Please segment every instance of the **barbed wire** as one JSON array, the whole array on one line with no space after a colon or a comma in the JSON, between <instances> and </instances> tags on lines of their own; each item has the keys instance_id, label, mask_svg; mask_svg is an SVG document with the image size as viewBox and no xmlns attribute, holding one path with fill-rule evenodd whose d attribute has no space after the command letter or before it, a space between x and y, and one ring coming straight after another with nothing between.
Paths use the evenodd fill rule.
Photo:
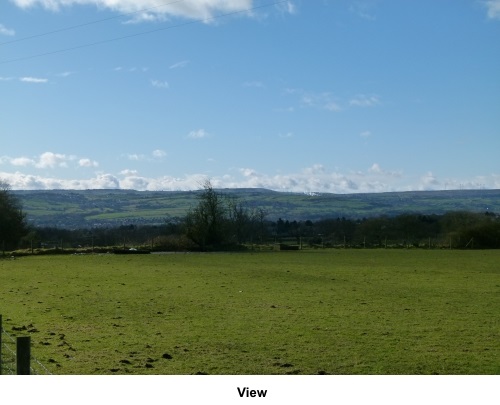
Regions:
<instances>
[{"instance_id":1,"label":"barbed wire","mask_svg":"<svg viewBox=\"0 0 500 405\"><path fill-rule=\"evenodd\" d=\"M9 346L10 343L4 342L2 340L2 347L0 347L0 350L2 350L2 365L1 363L2 370L6 370L9 374L16 374L15 371L15 363L16 353ZM10 336L9 337L12 339Z\"/></svg>"},{"instance_id":2,"label":"barbed wire","mask_svg":"<svg viewBox=\"0 0 500 405\"><path fill-rule=\"evenodd\" d=\"M37 358L33 356L31 356L32 360L34 360L42 369L45 373L45 374L52 375L52 374ZM40 374L42 373L38 373L32 368L30 369L35 372L33 373L36 374Z\"/></svg>"},{"instance_id":3,"label":"barbed wire","mask_svg":"<svg viewBox=\"0 0 500 405\"><path fill-rule=\"evenodd\" d=\"M14 357L16 356L16 352L9 347L6 343L3 343L3 345Z\"/></svg>"},{"instance_id":4,"label":"barbed wire","mask_svg":"<svg viewBox=\"0 0 500 405\"><path fill-rule=\"evenodd\" d=\"M15 344L16 342L14 338L3 328L2 327L1 333L5 335Z\"/></svg>"},{"instance_id":5,"label":"barbed wire","mask_svg":"<svg viewBox=\"0 0 500 405\"><path fill-rule=\"evenodd\" d=\"M2 373L3 375L3 370L7 371L7 373L12 375L16 374L14 368L9 365L15 366L14 365L15 363L14 358L9 359L9 361L5 361L5 358L2 358L2 363L1 365L2 369Z\"/></svg>"},{"instance_id":6,"label":"barbed wire","mask_svg":"<svg viewBox=\"0 0 500 405\"><path fill-rule=\"evenodd\" d=\"M17 343L13 336L11 335L2 327L0 332L10 340L10 342L2 341L2 347L0 347L0 350L2 350L2 354L4 353L3 348L5 348L9 356L1 356L2 362L0 365L2 369L8 371L9 374L16 374L15 369L16 371L16 361L17 353L9 346L12 344L16 345ZM30 359L36 363L42 371L38 370L31 365L30 366L31 373L35 375L40 375L45 374L52 375L52 373L41 363L39 359L32 355L31 354ZM8 365L12 364L13 368ZM6 357L8 359L6 362Z\"/></svg>"}]
</instances>

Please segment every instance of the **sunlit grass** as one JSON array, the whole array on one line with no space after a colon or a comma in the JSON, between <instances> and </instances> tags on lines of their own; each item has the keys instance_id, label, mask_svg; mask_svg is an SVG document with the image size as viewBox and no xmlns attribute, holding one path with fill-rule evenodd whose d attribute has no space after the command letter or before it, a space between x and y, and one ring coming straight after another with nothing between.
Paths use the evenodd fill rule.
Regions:
<instances>
[{"instance_id":1,"label":"sunlit grass","mask_svg":"<svg viewBox=\"0 0 500 405\"><path fill-rule=\"evenodd\" d=\"M12 327L28 326L32 336L33 352L52 372L60 374L197 374L483 374L500 373L500 251L333 250L320 251L220 254L181 254L126 256L104 255L31 257L0 261L0 311L3 315L5 329L13 335Z\"/></svg>"}]
</instances>

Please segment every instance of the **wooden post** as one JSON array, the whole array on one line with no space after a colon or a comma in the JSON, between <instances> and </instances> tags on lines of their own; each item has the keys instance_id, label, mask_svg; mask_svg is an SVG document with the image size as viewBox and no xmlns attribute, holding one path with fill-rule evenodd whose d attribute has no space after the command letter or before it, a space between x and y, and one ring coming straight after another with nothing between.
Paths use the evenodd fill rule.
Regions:
<instances>
[{"instance_id":1,"label":"wooden post","mask_svg":"<svg viewBox=\"0 0 500 405\"><path fill-rule=\"evenodd\" d=\"M2 316L0 313L0 375L2 375L2 333L3 329L2 322Z\"/></svg>"},{"instance_id":2,"label":"wooden post","mask_svg":"<svg viewBox=\"0 0 500 405\"><path fill-rule=\"evenodd\" d=\"M30 350L30 336L25 337L17 337L16 348L17 375L30 375L30 359L31 355Z\"/></svg>"}]
</instances>

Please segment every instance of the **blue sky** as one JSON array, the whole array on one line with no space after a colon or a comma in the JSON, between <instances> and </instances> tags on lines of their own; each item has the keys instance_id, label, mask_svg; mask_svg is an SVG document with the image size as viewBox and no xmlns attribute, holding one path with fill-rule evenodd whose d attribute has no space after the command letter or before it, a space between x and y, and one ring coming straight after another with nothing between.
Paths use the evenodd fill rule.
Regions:
<instances>
[{"instance_id":1,"label":"blue sky","mask_svg":"<svg viewBox=\"0 0 500 405\"><path fill-rule=\"evenodd\" d=\"M207 177L217 187L262 187L281 191L351 193L420 190L500 188L500 0L313 0L274 1L270 0L3 0L0 5L0 177L15 189L67 189L116 188L146 190L196 190Z\"/></svg>"}]
</instances>

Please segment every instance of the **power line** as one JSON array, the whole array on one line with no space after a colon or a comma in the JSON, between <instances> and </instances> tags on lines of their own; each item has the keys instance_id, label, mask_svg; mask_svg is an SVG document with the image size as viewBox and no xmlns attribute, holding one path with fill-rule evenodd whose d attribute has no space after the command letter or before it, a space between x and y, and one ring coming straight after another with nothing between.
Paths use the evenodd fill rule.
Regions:
<instances>
[{"instance_id":1,"label":"power line","mask_svg":"<svg viewBox=\"0 0 500 405\"><path fill-rule=\"evenodd\" d=\"M203 22L213 21L221 18L253 11L260 9L269 7L284 3L285 3L289 0L281 0L250 8L221 14L211 17L197 19L169 26L127 35L93 42L75 46L42 53L8 60L0 61L0 65L33 59L71 51L95 46L127 39L172 29ZM40 34L41 36L47 34Z\"/></svg>"},{"instance_id":2,"label":"power line","mask_svg":"<svg viewBox=\"0 0 500 405\"><path fill-rule=\"evenodd\" d=\"M0 42L0 46L21 42L41 37L63 32L80 28L108 21L141 13L152 10L157 8L164 7L177 3L183 2L186 0L178 0L166 3L165 3L135 11L136 12L125 13L103 19L95 20L83 23L54 30L32 35L11 40L8 41Z\"/></svg>"}]
</instances>

